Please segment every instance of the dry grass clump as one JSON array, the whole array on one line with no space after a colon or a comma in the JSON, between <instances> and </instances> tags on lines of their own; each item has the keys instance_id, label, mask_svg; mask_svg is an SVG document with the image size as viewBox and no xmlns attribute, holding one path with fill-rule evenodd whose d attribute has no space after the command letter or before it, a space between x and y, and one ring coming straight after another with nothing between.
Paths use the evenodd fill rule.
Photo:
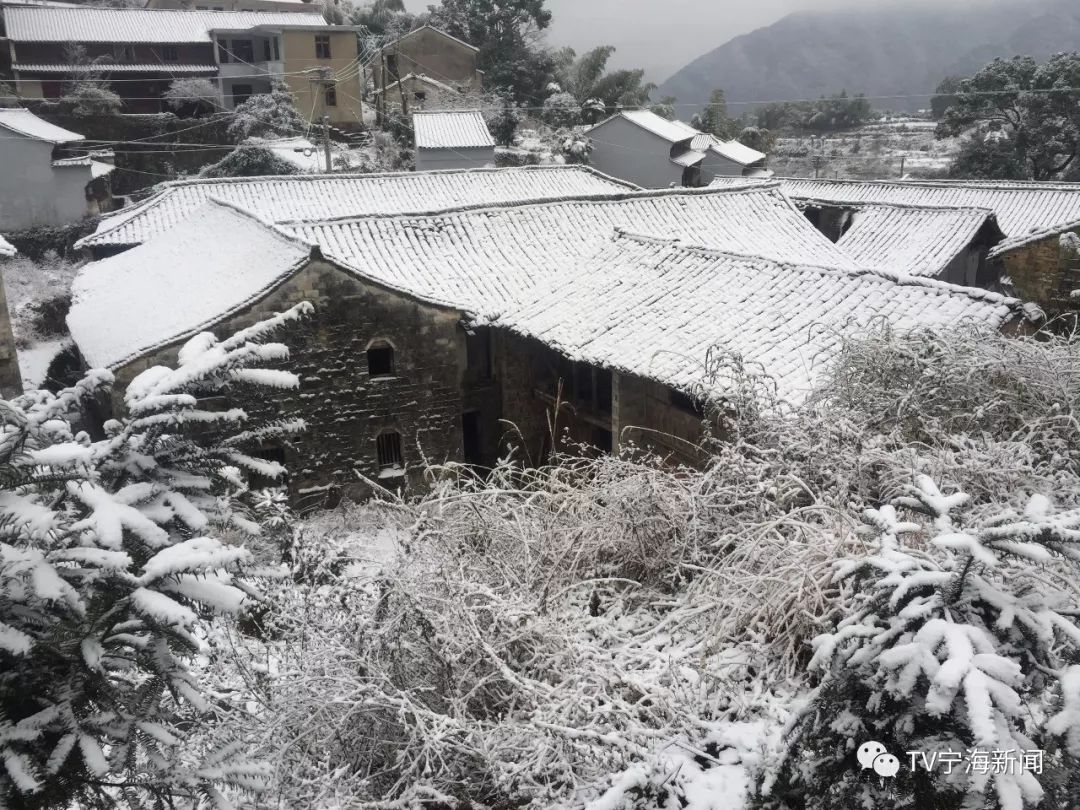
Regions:
<instances>
[{"instance_id":1,"label":"dry grass clump","mask_svg":"<svg viewBox=\"0 0 1080 810\"><path fill-rule=\"evenodd\" d=\"M706 443L712 460L705 469L672 468L651 457L557 458L550 466L528 471L506 463L482 481L460 469L436 469L434 491L413 501L389 500L348 508L307 528L296 542L304 575L273 587L264 613L265 641L235 638L235 664L253 701L235 723L277 765L278 807L459 807L580 806L615 774L668 746L687 748L706 765L717 755L700 746L717 723L777 712L778 697L802 685L810 638L833 627L848 609L849 593L832 581L835 561L862 548L861 509L885 502L922 473L972 494L975 505L1000 506L1016 492L1054 490L1058 500L1080 499L1075 408L1080 399L1080 358L1073 334L1014 339L972 331L947 336L881 334L848 343L827 385L804 407L793 410L773 401L766 381L735 358L711 357L715 371L731 380L728 399L711 402L709 414L720 439ZM354 550L377 535L394 546L384 562L373 566Z\"/></svg>"}]
</instances>

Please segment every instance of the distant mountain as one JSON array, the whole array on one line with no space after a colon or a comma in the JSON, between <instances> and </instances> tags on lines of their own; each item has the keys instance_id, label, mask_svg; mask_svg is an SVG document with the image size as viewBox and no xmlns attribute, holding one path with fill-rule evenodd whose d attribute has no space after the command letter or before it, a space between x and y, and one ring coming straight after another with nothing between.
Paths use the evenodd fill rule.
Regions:
<instances>
[{"instance_id":1,"label":"distant mountain","mask_svg":"<svg viewBox=\"0 0 1080 810\"><path fill-rule=\"evenodd\" d=\"M1080 3L1075 0L988 0L984 2L939 8L942 3L791 14L772 25L735 38L690 63L666 81L652 97L676 96L680 103L704 104L713 88L723 88L729 101L767 101L814 98L844 89L877 97L929 94L946 74L969 75L997 56L1029 55L1041 60L1056 52L1080 49ZM927 106L927 96L916 99L874 99L875 108L909 110ZM740 114L746 107L729 104L729 113ZM680 114L688 118L690 110L683 108Z\"/></svg>"}]
</instances>

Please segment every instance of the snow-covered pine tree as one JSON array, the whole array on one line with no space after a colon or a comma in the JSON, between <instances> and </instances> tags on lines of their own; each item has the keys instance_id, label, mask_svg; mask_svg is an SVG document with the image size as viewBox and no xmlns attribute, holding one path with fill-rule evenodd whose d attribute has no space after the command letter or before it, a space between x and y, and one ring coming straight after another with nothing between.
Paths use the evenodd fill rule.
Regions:
<instances>
[{"instance_id":1,"label":"snow-covered pine tree","mask_svg":"<svg viewBox=\"0 0 1080 810\"><path fill-rule=\"evenodd\" d=\"M1080 557L1080 510L1055 514L1045 496L1032 496L1023 514L1008 511L971 528L955 525L953 515L968 499L962 492L944 496L929 478L921 477L909 496L865 514L878 539L877 553L840 562L835 579L854 588L854 610L831 631L816 638L810 667L823 677L807 706L791 724L789 746L777 776L763 784L766 806L820 808L1003 808L1079 806L1080 796L1080 593L1077 588ZM879 742L902 763L896 778L882 778L857 763L856 748L867 741ZM905 538L921 535L922 525L901 520L896 507L929 517L936 535L927 543L905 543ZM1044 750L1040 772L1032 756L1025 767L1024 752ZM937 760L916 758L913 769L909 750L938 756ZM997 759L984 769L981 753Z\"/></svg>"},{"instance_id":2,"label":"snow-covered pine tree","mask_svg":"<svg viewBox=\"0 0 1080 810\"><path fill-rule=\"evenodd\" d=\"M109 372L91 372L81 383L56 395L36 391L0 405L0 807L30 807L174 806L171 799L186 798L184 806L229 806L221 791L225 786L255 790L263 783L263 770L233 747L210 751L185 749L185 731L209 705L188 668L189 657L200 648L204 620L216 612L234 613L259 593L239 574L249 552L212 536L228 527L257 533L236 493L245 493L245 470L276 478L282 467L250 455L246 450L303 428L296 422L249 424L243 410L210 411L200 406L200 397L260 386L296 387L296 375L264 366L288 357L286 346L269 340L275 331L309 311L303 303L220 342L207 332L194 337L180 350L177 368L152 367L133 379L125 394L127 416L104 424L104 435L94 440L78 427L81 404L111 385Z\"/></svg>"}]
</instances>

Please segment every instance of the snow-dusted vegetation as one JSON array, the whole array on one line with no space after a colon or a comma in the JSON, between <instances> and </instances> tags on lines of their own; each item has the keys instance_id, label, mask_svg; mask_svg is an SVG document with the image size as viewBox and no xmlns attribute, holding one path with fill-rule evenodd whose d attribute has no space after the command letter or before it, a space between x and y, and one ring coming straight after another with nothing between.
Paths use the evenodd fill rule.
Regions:
<instances>
[{"instance_id":1,"label":"snow-dusted vegetation","mask_svg":"<svg viewBox=\"0 0 1080 810\"><path fill-rule=\"evenodd\" d=\"M42 807L61 793L151 805L156 794L203 799L219 807L389 808L452 807L674 808L833 807L1066 807L1079 799L1078 583L1080 346L1075 336L1008 337L975 331L935 336L882 333L847 343L829 381L799 410L773 400L769 381L731 357L713 357L713 371L731 395L708 405L710 463L703 469L677 468L631 448L620 457L585 458L571 448L536 470L507 459L485 480L458 466L430 469L431 493L408 501L390 497L299 517L274 491L250 492L236 468L273 476L275 466L234 450L246 439L296 426L229 426L240 414L204 414L191 394L249 383L288 384L288 376L246 370L280 351L253 332L219 344L196 337L177 371L149 370L127 392L137 414L94 443L67 424L77 393L24 396L5 411L4 657L18 665L1 678L6 795ZM1041 771L912 773L905 752L981 749L1041 750ZM879 741L905 765L894 779L859 768L855 750L866 740ZM261 534L242 541L232 529L205 537L222 520ZM226 430L210 434L187 427L210 420Z\"/></svg>"}]
</instances>

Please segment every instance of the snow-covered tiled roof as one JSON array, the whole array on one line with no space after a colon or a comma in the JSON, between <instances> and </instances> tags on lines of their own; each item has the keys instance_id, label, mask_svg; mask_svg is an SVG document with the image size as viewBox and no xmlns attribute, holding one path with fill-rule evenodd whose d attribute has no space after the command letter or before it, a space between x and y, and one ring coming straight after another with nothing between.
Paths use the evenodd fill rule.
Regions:
<instances>
[{"instance_id":1,"label":"snow-covered tiled roof","mask_svg":"<svg viewBox=\"0 0 1080 810\"><path fill-rule=\"evenodd\" d=\"M984 208L994 212L1002 230L1009 239L1021 238L1033 232L1080 220L1080 184L1004 181L1000 182L954 181L870 181L794 179L784 178L784 190L794 198L823 201L834 204L855 203L879 203L921 206ZM730 184L729 178L717 178L713 184L719 188Z\"/></svg>"},{"instance_id":2,"label":"snow-covered tiled roof","mask_svg":"<svg viewBox=\"0 0 1080 810\"><path fill-rule=\"evenodd\" d=\"M706 152L693 149L688 149L671 158L671 162L684 167L694 166L703 161L706 156Z\"/></svg>"},{"instance_id":3,"label":"snow-covered tiled roof","mask_svg":"<svg viewBox=\"0 0 1080 810\"><path fill-rule=\"evenodd\" d=\"M412 123L415 139L415 144L418 149L450 149L494 147L495 143L480 110L456 110L450 111L415 112L412 117Z\"/></svg>"},{"instance_id":4,"label":"snow-covered tiled roof","mask_svg":"<svg viewBox=\"0 0 1080 810\"><path fill-rule=\"evenodd\" d=\"M0 108L0 127L17 133L29 138L55 144L67 143L84 140L84 136L52 124L40 118L28 110L20 108Z\"/></svg>"},{"instance_id":5,"label":"snow-covered tiled roof","mask_svg":"<svg viewBox=\"0 0 1080 810\"><path fill-rule=\"evenodd\" d=\"M179 181L163 184L158 192L142 202L103 218L94 233L75 244L80 247L136 245L178 224L212 196L229 201L274 222L329 219L350 216L430 212L472 205L488 205L506 202L606 195L638 188L632 184L609 177L585 166L457 170L384 174L295 176Z\"/></svg>"},{"instance_id":6,"label":"snow-covered tiled roof","mask_svg":"<svg viewBox=\"0 0 1080 810\"><path fill-rule=\"evenodd\" d=\"M836 244L863 268L892 271L931 278L937 278L976 238L985 227L999 240L1001 235L992 211L970 208L941 208L889 205L866 205L858 208L852 215L852 224Z\"/></svg>"},{"instance_id":7,"label":"snow-covered tiled roof","mask_svg":"<svg viewBox=\"0 0 1080 810\"><path fill-rule=\"evenodd\" d=\"M218 69L216 65L212 64L149 63L143 64L114 63L101 66L100 70L104 73L159 73L168 75L175 74L185 74L216 73ZM21 63L12 65L13 70L18 70L24 73L48 73L67 74L73 72L73 67L69 64Z\"/></svg>"},{"instance_id":8,"label":"snow-covered tiled roof","mask_svg":"<svg viewBox=\"0 0 1080 810\"><path fill-rule=\"evenodd\" d=\"M3 236L0 236L0 257L4 257L7 258L15 256L17 252L16 248L4 239Z\"/></svg>"},{"instance_id":9,"label":"snow-covered tiled roof","mask_svg":"<svg viewBox=\"0 0 1080 810\"><path fill-rule=\"evenodd\" d=\"M745 166L759 162L765 159L766 155L735 140L723 141L714 138L708 149L727 159Z\"/></svg>"},{"instance_id":10,"label":"snow-covered tiled roof","mask_svg":"<svg viewBox=\"0 0 1080 810\"><path fill-rule=\"evenodd\" d=\"M733 353L776 379L779 396L799 402L836 357L843 338L885 323L898 330L955 326L966 321L996 329L1013 314L1018 303L997 294L930 281L882 273L788 264L676 244L666 240L622 234L571 269L573 283L560 283L559 278L538 287L532 300L518 307L499 324L552 346L573 359L655 380L686 392L705 382L704 363L710 348Z\"/></svg>"},{"instance_id":11,"label":"snow-covered tiled roof","mask_svg":"<svg viewBox=\"0 0 1080 810\"><path fill-rule=\"evenodd\" d=\"M246 30L262 25L287 27L312 23L323 24L321 13L314 8L310 15L295 12L214 11L130 8L13 6L4 9L7 37L15 42L56 42L197 43L211 42L210 31L214 29Z\"/></svg>"},{"instance_id":12,"label":"snow-covered tiled roof","mask_svg":"<svg viewBox=\"0 0 1080 810\"><path fill-rule=\"evenodd\" d=\"M993 258L1008 252L1048 238L1058 237L1067 232L1080 232L1080 218L1075 220L1059 223L1048 227L1034 230L1026 234L1006 239L997 244L988 255Z\"/></svg>"},{"instance_id":13,"label":"snow-covered tiled roof","mask_svg":"<svg viewBox=\"0 0 1080 810\"><path fill-rule=\"evenodd\" d=\"M155 349L204 330L263 295L302 266L311 255L311 246L228 204L209 201L184 222L147 244L83 267L73 285L73 303L67 319L68 329L90 367L114 367Z\"/></svg>"},{"instance_id":14,"label":"snow-covered tiled roof","mask_svg":"<svg viewBox=\"0 0 1080 810\"><path fill-rule=\"evenodd\" d=\"M721 191L681 189L630 193L611 197L509 205L419 216L368 217L321 223L298 223L287 226L307 241L317 244L325 255L388 286L470 312L481 319L500 318L514 303L528 298L539 283L565 268L575 268L606 245L616 228L646 231L734 252L768 256L778 260L829 265L854 270L857 265L825 237L774 187L756 187L744 190Z\"/></svg>"},{"instance_id":15,"label":"snow-covered tiled roof","mask_svg":"<svg viewBox=\"0 0 1080 810\"><path fill-rule=\"evenodd\" d=\"M666 119L649 110L634 110L632 111L622 111L600 122L586 132L586 134L600 128L615 118L622 117L672 143L676 143L702 135L700 131L681 121Z\"/></svg>"}]
</instances>

